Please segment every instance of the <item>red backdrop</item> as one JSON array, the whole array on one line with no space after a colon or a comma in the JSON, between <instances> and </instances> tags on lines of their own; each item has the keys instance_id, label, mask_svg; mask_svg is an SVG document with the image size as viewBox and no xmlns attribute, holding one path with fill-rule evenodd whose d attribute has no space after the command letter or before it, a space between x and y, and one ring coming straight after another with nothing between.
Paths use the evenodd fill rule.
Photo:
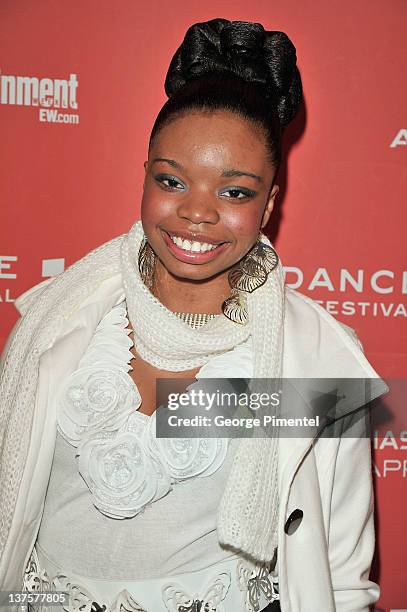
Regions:
<instances>
[{"instance_id":1,"label":"red backdrop","mask_svg":"<svg viewBox=\"0 0 407 612\"><path fill-rule=\"evenodd\" d=\"M155 116L165 100L163 84L169 61L190 24L218 17L262 22L267 30L284 30L295 43L305 96L304 109L286 132L287 166L281 169L279 203L269 230L286 268L288 282L324 305L334 316L356 329L371 363L386 380L406 376L406 313L407 272L404 268L402 228L406 221L405 202L407 126L405 120L406 4L404 0L362 0L358 2L274 0L186 2L78 0L62 3L52 0L2 0L0 7L0 103L2 156L0 170L0 349L17 317L12 299L47 276L54 275L94 247L127 230L138 216L148 139ZM381 585L382 593L377 610L407 610L404 552L407 542L404 526L407 432L403 432L402 406L393 404L401 425L376 444L374 469L377 501L377 547L372 575Z\"/></svg>"}]
</instances>

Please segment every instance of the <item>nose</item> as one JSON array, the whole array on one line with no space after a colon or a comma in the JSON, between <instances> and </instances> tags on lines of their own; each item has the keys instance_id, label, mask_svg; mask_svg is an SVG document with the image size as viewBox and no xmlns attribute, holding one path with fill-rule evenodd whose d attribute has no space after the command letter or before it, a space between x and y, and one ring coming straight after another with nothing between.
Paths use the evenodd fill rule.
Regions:
<instances>
[{"instance_id":1,"label":"nose","mask_svg":"<svg viewBox=\"0 0 407 612\"><path fill-rule=\"evenodd\" d=\"M187 220L194 224L207 223L214 224L218 222L220 217L215 203L211 201L210 196L201 194L201 195L190 196L181 203L179 205L177 211L178 216Z\"/></svg>"}]
</instances>

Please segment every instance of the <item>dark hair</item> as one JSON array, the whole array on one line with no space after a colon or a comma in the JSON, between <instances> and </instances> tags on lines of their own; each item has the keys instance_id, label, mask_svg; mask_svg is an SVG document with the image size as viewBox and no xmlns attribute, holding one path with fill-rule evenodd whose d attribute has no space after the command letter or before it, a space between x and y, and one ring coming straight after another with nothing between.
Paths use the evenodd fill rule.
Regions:
<instances>
[{"instance_id":1,"label":"dark hair","mask_svg":"<svg viewBox=\"0 0 407 612\"><path fill-rule=\"evenodd\" d=\"M187 31L184 40L172 58L165 81L165 91L169 98L158 114L150 136L149 148L160 129L172 121L190 111L212 112L216 110L229 110L250 121L265 132L270 162L278 169L281 162L281 141L283 129L295 116L302 100L302 88L301 79L296 63L296 49L286 33L278 31L265 31L261 24L241 21L233 21L217 18L206 22L193 24Z\"/></svg>"}]
</instances>

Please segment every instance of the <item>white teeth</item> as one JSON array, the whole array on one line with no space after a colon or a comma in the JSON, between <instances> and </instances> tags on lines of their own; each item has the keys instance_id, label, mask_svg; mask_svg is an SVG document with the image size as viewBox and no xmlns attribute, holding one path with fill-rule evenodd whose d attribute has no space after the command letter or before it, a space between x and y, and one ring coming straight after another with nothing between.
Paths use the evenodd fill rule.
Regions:
<instances>
[{"instance_id":1,"label":"white teeth","mask_svg":"<svg viewBox=\"0 0 407 612\"><path fill-rule=\"evenodd\" d=\"M199 252L206 252L215 249L218 245L211 244L205 243L201 243L197 241L190 242L189 240L184 240L177 236L171 236L172 241L179 247L186 251Z\"/></svg>"}]
</instances>

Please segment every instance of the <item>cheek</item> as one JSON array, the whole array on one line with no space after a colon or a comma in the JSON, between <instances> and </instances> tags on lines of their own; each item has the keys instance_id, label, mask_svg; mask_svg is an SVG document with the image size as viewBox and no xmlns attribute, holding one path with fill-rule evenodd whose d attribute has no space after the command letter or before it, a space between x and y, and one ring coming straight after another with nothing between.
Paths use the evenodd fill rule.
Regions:
<instances>
[{"instance_id":1,"label":"cheek","mask_svg":"<svg viewBox=\"0 0 407 612\"><path fill-rule=\"evenodd\" d=\"M165 196L157 190L146 188L143 193L141 204L141 218L144 226L152 226L157 224L164 219L169 216L170 212L173 207L170 202L166 201Z\"/></svg>"},{"instance_id":2,"label":"cheek","mask_svg":"<svg viewBox=\"0 0 407 612\"><path fill-rule=\"evenodd\" d=\"M233 211L229 211L223 220L225 224L236 237L249 242L256 239L259 231L262 215L260 210L256 208L250 208Z\"/></svg>"}]
</instances>

